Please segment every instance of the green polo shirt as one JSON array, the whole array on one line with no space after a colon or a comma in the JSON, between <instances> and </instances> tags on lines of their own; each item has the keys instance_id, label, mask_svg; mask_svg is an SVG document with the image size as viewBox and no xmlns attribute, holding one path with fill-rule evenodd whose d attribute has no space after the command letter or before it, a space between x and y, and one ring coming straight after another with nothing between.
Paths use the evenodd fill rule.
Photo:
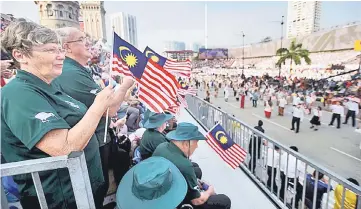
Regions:
<instances>
[{"instance_id":1,"label":"green polo shirt","mask_svg":"<svg viewBox=\"0 0 361 209\"><path fill-rule=\"evenodd\" d=\"M148 158L151 157L154 151L160 143L169 142L164 134L155 129L147 129L144 133L141 140L139 148L139 153L140 151L143 160Z\"/></svg>"},{"instance_id":2,"label":"green polo shirt","mask_svg":"<svg viewBox=\"0 0 361 209\"><path fill-rule=\"evenodd\" d=\"M166 142L159 145L156 149L153 154L153 156L160 156L165 158L172 162L180 171L186 180L186 181L188 185L188 191L185 200L185 202L189 202L192 200L200 197L200 189L197 182L197 178L195 173L194 168L191 162L186 156L174 143L170 142Z\"/></svg>"},{"instance_id":3,"label":"green polo shirt","mask_svg":"<svg viewBox=\"0 0 361 209\"><path fill-rule=\"evenodd\" d=\"M93 80L90 70L86 68L73 59L66 57L63 64L63 70L62 74L53 81L52 84L70 96L86 105L88 109L92 105L97 94L99 92L102 90L98 84ZM104 116L100 121L95 133L100 146L102 146L111 141L109 135L104 144L104 138L106 118Z\"/></svg>"},{"instance_id":4,"label":"green polo shirt","mask_svg":"<svg viewBox=\"0 0 361 209\"><path fill-rule=\"evenodd\" d=\"M11 82L1 89L1 152L7 163L41 158L50 157L48 154L38 149L36 145L42 138L47 133L52 130L59 129L69 129L76 125L83 117L87 110L85 105L53 87L32 74L22 70L18 70L16 76ZM68 169L57 169L39 173L49 208L68 208L68 206L74 204L75 199L72 190ZM94 194L100 190L105 182L102 174L98 140L93 135L84 151L88 169L89 177ZM17 184L22 198L27 197L36 197L35 187L30 174L24 174L13 177ZM34 208L30 204L23 208Z\"/></svg>"}]
</instances>

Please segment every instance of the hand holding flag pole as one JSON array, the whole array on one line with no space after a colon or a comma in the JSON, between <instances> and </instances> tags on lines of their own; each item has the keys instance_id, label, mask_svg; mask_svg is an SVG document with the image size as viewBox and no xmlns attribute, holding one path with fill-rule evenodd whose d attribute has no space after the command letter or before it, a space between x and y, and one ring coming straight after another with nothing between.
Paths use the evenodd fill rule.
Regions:
<instances>
[{"instance_id":1,"label":"hand holding flag pole","mask_svg":"<svg viewBox=\"0 0 361 209\"><path fill-rule=\"evenodd\" d=\"M107 133L108 129L109 115L109 106L107 109L106 116L105 131L104 135L104 139L103 140L105 144L106 142ZM108 85L112 85L112 79L111 75L113 59L113 56L111 56L111 61L109 66L108 75L109 75L108 80ZM114 26L112 27L113 29L112 42L114 45Z\"/></svg>"}]
</instances>

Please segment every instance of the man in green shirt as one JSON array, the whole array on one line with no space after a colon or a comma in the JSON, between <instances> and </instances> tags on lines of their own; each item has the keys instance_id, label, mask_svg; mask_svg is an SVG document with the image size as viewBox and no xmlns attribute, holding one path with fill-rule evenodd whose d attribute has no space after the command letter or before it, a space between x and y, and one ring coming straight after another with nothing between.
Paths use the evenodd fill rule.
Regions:
<instances>
[{"instance_id":1,"label":"man in green shirt","mask_svg":"<svg viewBox=\"0 0 361 209\"><path fill-rule=\"evenodd\" d=\"M173 118L174 117L170 114L149 112L151 111L147 110L144 115L144 121L143 127L147 129L144 133L140 142L139 151L143 160L147 159L147 158L151 157L154 151L157 147L160 144L164 142L168 142L167 138L166 137L162 132L165 130L167 121Z\"/></svg>"},{"instance_id":2,"label":"man in green shirt","mask_svg":"<svg viewBox=\"0 0 361 209\"><path fill-rule=\"evenodd\" d=\"M66 57L64 61L62 74L52 82L53 85L73 98L83 103L89 108L93 103L96 96L102 89L93 79L90 70L84 67L87 63L87 62L91 57L89 50L90 44L87 39L85 33L75 28L67 27L56 30L57 34L61 37L63 46L66 51ZM105 196L109 186L108 170L110 150L110 137L108 132L106 138L105 135L106 117L102 117L95 132L95 135L98 141L99 145L103 173L105 181L104 196ZM109 109L109 116L115 115L125 97L126 92L134 83L132 79L125 78L119 89L116 91L113 104Z\"/></svg>"},{"instance_id":3,"label":"man in green shirt","mask_svg":"<svg viewBox=\"0 0 361 209\"><path fill-rule=\"evenodd\" d=\"M197 208L227 209L231 208L231 201L226 195L220 194L215 194L214 187L205 183L200 180L197 180L196 174L192 163L189 158L198 146L198 141L207 139L199 132L198 127L190 123L183 122L178 124L176 130L170 132L166 135L171 141L160 144L153 153L153 156L160 156L165 158L172 162L180 171L186 180L188 187L188 192L182 204L191 204Z\"/></svg>"}]
</instances>

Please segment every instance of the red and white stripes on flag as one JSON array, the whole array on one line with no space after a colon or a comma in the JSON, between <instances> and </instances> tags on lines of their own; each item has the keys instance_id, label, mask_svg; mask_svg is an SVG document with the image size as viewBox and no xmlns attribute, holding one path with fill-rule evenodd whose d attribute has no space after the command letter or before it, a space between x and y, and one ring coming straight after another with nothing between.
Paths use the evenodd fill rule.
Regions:
<instances>
[{"instance_id":1,"label":"red and white stripes on flag","mask_svg":"<svg viewBox=\"0 0 361 209\"><path fill-rule=\"evenodd\" d=\"M188 108L187 102L185 98L185 96L179 95L178 96L178 101L182 104L184 104L182 105L186 108Z\"/></svg>"},{"instance_id":2,"label":"red and white stripes on flag","mask_svg":"<svg viewBox=\"0 0 361 209\"><path fill-rule=\"evenodd\" d=\"M189 60L184 61L180 62L174 61L167 59L163 67L168 71L174 75L182 77L186 77L189 78L191 74L191 61Z\"/></svg>"},{"instance_id":3,"label":"red and white stripes on flag","mask_svg":"<svg viewBox=\"0 0 361 209\"><path fill-rule=\"evenodd\" d=\"M149 59L145 69L140 79L136 78L139 85L138 96L139 100L145 104L149 110L153 112L160 113L175 107L179 106L177 99L177 92L179 88L179 85L175 77L153 61Z\"/></svg>"},{"instance_id":4,"label":"red and white stripes on flag","mask_svg":"<svg viewBox=\"0 0 361 209\"><path fill-rule=\"evenodd\" d=\"M132 74L127 66L123 63L122 59L121 59L115 54L113 54L112 68L112 71L120 74L125 76L129 76L132 77Z\"/></svg>"},{"instance_id":5,"label":"red and white stripes on flag","mask_svg":"<svg viewBox=\"0 0 361 209\"><path fill-rule=\"evenodd\" d=\"M195 96L197 93L197 89L190 87L187 89L182 89L182 88L178 90L178 93L181 95L187 95L187 94Z\"/></svg>"},{"instance_id":6,"label":"red and white stripes on flag","mask_svg":"<svg viewBox=\"0 0 361 209\"><path fill-rule=\"evenodd\" d=\"M223 150L221 146L218 144L217 140L213 138L213 136L209 133L208 132L206 136L207 140L206 140L209 145L226 163L234 169L240 166L240 165L246 158L247 154L245 150L241 148L238 144L234 143L231 147L226 150Z\"/></svg>"}]
</instances>

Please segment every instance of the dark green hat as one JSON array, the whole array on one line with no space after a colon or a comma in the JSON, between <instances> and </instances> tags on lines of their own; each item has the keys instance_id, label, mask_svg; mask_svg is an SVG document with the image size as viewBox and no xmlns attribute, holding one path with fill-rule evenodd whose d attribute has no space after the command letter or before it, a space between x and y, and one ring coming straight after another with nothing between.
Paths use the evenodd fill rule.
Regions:
<instances>
[{"instance_id":1,"label":"dark green hat","mask_svg":"<svg viewBox=\"0 0 361 209\"><path fill-rule=\"evenodd\" d=\"M148 110L147 110L144 115L144 122L143 127L146 128L157 128L159 127L167 121L173 118L173 115L165 113L155 113Z\"/></svg>"},{"instance_id":2,"label":"dark green hat","mask_svg":"<svg viewBox=\"0 0 361 209\"><path fill-rule=\"evenodd\" d=\"M206 139L202 133L198 131L198 126L196 126L190 123L184 122L182 122L178 124L176 130L170 132L165 136L169 139L178 141L195 140L206 140Z\"/></svg>"},{"instance_id":3,"label":"dark green hat","mask_svg":"<svg viewBox=\"0 0 361 209\"><path fill-rule=\"evenodd\" d=\"M172 162L162 157L151 157L141 162L128 171L122 179L117 189L116 198L117 207L121 209L140 209L144 208L149 209L174 209L182 202L187 192L187 183L180 171Z\"/></svg>"}]
</instances>

